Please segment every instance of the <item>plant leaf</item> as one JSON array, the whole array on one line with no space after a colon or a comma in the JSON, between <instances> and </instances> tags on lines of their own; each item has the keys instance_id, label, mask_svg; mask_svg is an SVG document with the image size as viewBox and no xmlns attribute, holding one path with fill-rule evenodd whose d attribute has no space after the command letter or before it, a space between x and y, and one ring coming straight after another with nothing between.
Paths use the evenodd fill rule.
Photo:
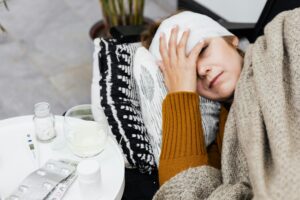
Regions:
<instances>
[{"instance_id":1,"label":"plant leaf","mask_svg":"<svg viewBox=\"0 0 300 200\"><path fill-rule=\"evenodd\" d=\"M111 20L111 25L114 26L118 25L118 19L117 14L115 8L115 0L110 0L108 4L108 8L110 12L110 15L108 16Z\"/></svg>"},{"instance_id":2,"label":"plant leaf","mask_svg":"<svg viewBox=\"0 0 300 200\"><path fill-rule=\"evenodd\" d=\"M2 32L6 32L6 30L0 23L0 29Z\"/></svg>"},{"instance_id":3,"label":"plant leaf","mask_svg":"<svg viewBox=\"0 0 300 200\"><path fill-rule=\"evenodd\" d=\"M122 21L122 25L126 25L126 14L124 6L124 0L118 0L118 4L120 12L120 16Z\"/></svg>"},{"instance_id":4,"label":"plant leaf","mask_svg":"<svg viewBox=\"0 0 300 200\"><path fill-rule=\"evenodd\" d=\"M6 0L3 0L4 5L7 10L9 10Z\"/></svg>"},{"instance_id":5,"label":"plant leaf","mask_svg":"<svg viewBox=\"0 0 300 200\"><path fill-rule=\"evenodd\" d=\"M143 0L141 0L140 10L139 17L139 24L143 24L144 18L144 11L145 1Z\"/></svg>"},{"instance_id":6,"label":"plant leaf","mask_svg":"<svg viewBox=\"0 0 300 200\"><path fill-rule=\"evenodd\" d=\"M132 15L133 4L133 0L128 0L129 14L130 15Z\"/></svg>"}]
</instances>

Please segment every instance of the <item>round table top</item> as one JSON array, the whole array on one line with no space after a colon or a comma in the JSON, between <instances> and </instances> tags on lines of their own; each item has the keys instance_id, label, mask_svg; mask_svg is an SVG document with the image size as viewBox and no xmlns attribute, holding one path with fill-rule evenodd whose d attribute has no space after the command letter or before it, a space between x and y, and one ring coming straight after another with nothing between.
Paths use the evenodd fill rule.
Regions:
<instances>
[{"instance_id":1,"label":"round table top","mask_svg":"<svg viewBox=\"0 0 300 200\"><path fill-rule=\"evenodd\" d=\"M49 143L40 143L35 141L34 133L33 116L30 115L24 116L6 119L0 121L0 198L7 198L30 173L37 169L36 163L34 163L32 153L29 149L27 141L27 134L31 134L34 141L39 159L40 167L50 159L68 159L78 161L83 159L74 155L66 146L63 142L58 143L54 141ZM97 160L100 164L101 168L101 188L99 189L100 199L104 199L108 200L113 199L121 199L124 189L124 159L118 145L110 135L106 142L104 150L99 155L92 158ZM69 200L77 200L81 199L79 187L77 180L75 180L63 198ZM63 116L55 116L55 126L58 136L57 138L63 138Z\"/></svg>"}]
</instances>

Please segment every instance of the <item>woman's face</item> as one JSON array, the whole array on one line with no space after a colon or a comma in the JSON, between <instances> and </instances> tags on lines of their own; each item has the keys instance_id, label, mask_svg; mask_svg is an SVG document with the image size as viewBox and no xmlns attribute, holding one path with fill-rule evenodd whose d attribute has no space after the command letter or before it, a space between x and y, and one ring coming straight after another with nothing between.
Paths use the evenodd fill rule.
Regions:
<instances>
[{"instance_id":1,"label":"woman's face","mask_svg":"<svg viewBox=\"0 0 300 200\"><path fill-rule=\"evenodd\" d=\"M232 41L232 46L220 36L215 38L211 38L206 40L206 44L199 55L197 62L197 91L200 95L212 100L222 101L226 100L231 97L234 92L235 88L241 72L241 68L243 63L243 59L236 49L233 46L237 46L238 42L238 38L235 37Z\"/></svg>"}]
</instances>

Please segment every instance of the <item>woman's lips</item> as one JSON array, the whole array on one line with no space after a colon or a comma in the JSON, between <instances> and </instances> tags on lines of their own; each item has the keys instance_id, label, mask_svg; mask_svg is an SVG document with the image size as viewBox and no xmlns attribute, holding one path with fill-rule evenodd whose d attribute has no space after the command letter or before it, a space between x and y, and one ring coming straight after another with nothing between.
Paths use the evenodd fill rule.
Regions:
<instances>
[{"instance_id":1,"label":"woman's lips","mask_svg":"<svg viewBox=\"0 0 300 200\"><path fill-rule=\"evenodd\" d=\"M223 73L222 71L221 73L220 73L210 82L209 87L210 88L212 88L216 82Z\"/></svg>"}]
</instances>

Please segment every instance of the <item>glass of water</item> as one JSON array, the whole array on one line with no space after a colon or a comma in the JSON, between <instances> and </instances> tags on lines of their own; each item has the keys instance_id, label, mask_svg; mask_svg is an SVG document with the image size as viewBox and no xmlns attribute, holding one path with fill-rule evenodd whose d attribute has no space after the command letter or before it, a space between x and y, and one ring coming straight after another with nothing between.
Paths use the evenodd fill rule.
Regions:
<instances>
[{"instance_id":1,"label":"glass of water","mask_svg":"<svg viewBox=\"0 0 300 200\"><path fill-rule=\"evenodd\" d=\"M70 150L76 155L83 158L92 157L98 155L104 148L108 133L108 129L107 124L102 123L94 121L92 113L91 104L83 104L85 105L80 105L73 107L66 112L64 119L64 131L67 144Z\"/></svg>"}]
</instances>

